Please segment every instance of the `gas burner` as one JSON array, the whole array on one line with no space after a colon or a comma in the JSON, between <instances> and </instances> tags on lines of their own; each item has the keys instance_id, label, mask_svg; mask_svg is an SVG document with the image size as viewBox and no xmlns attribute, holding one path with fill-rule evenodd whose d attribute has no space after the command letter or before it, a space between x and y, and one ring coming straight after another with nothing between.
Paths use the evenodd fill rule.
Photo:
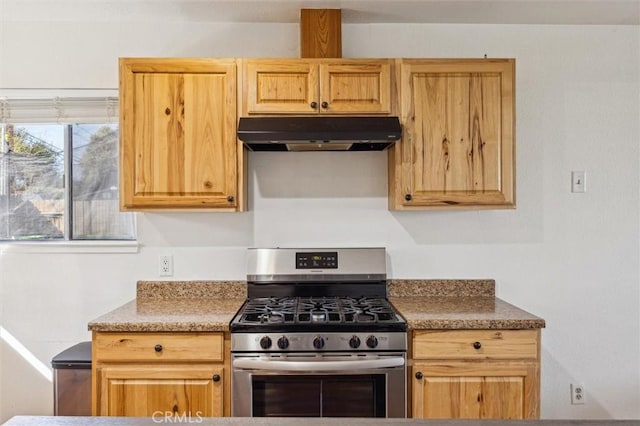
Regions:
<instances>
[{"instance_id":1,"label":"gas burner","mask_svg":"<svg viewBox=\"0 0 640 426\"><path fill-rule=\"evenodd\" d=\"M245 306L241 310L239 320L235 323L250 325L261 324L270 325L279 324L287 326L331 324L337 326L368 324L402 323L387 299L363 297L359 298L349 297L283 297L281 298L256 298L248 300Z\"/></svg>"}]
</instances>

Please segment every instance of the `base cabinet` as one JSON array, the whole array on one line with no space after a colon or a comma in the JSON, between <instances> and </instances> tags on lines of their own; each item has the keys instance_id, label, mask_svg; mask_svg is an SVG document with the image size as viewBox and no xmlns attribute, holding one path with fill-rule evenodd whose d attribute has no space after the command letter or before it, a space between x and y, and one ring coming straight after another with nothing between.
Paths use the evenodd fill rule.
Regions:
<instances>
[{"instance_id":1,"label":"base cabinet","mask_svg":"<svg viewBox=\"0 0 640 426\"><path fill-rule=\"evenodd\" d=\"M140 416L158 419L170 419L172 423L177 419L197 420L203 417L217 417L230 415L229 405L230 385L228 357L224 355L230 348L228 333L119 333L95 332L93 339L93 353L92 374L93 378L92 407L93 416Z\"/></svg>"},{"instance_id":2,"label":"base cabinet","mask_svg":"<svg viewBox=\"0 0 640 426\"><path fill-rule=\"evenodd\" d=\"M413 364L410 370L411 378L412 418L464 419L539 419L539 330L434 330L413 332Z\"/></svg>"},{"instance_id":3,"label":"base cabinet","mask_svg":"<svg viewBox=\"0 0 640 426\"><path fill-rule=\"evenodd\" d=\"M101 395L100 412L105 415L114 416L138 416L159 418L174 417L193 419L204 417L219 417L223 415L223 402L224 376L222 367L200 366L169 366L141 365L139 366L113 366L100 369Z\"/></svg>"}]
</instances>

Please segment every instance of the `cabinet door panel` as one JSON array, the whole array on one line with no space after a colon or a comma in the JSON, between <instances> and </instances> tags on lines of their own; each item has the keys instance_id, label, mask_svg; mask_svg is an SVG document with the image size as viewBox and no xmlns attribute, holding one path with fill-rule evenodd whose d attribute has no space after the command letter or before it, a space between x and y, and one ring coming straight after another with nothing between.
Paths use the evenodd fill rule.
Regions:
<instances>
[{"instance_id":1,"label":"cabinet door panel","mask_svg":"<svg viewBox=\"0 0 640 426\"><path fill-rule=\"evenodd\" d=\"M423 390L424 398L424 418L499 419L523 419L523 377L426 377Z\"/></svg>"},{"instance_id":2,"label":"cabinet door panel","mask_svg":"<svg viewBox=\"0 0 640 426\"><path fill-rule=\"evenodd\" d=\"M413 384L413 418L456 418L479 419L514 419L537 418L539 414L538 403L539 396L537 368L535 364L523 362L480 363L474 362L437 363L417 363L412 368ZM417 372L421 373L420 379L415 376Z\"/></svg>"},{"instance_id":3,"label":"cabinet door panel","mask_svg":"<svg viewBox=\"0 0 640 426\"><path fill-rule=\"evenodd\" d=\"M319 107L318 98L318 71L317 64L296 60L286 61L271 61L258 60L247 62L246 69L247 86L246 91L246 107L248 113L316 113ZM312 101L316 103L316 108L311 106Z\"/></svg>"},{"instance_id":4,"label":"cabinet door panel","mask_svg":"<svg viewBox=\"0 0 640 426\"><path fill-rule=\"evenodd\" d=\"M513 61L457 61L413 61L402 65L401 77L403 140L394 150L398 159L395 165L401 172L391 174L402 183L395 188L396 202L406 207L479 206L512 207L514 203L513 106Z\"/></svg>"},{"instance_id":5,"label":"cabinet door panel","mask_svg":"<svg viewBox=\"0 0 640 426\"><path fill-rule=\"evenodd\" d=\"M184 125L185 136L184 155L184 163L189 166L184 168L183 183L185 193L198 196L219 197L226 203L226 197L235 193L236 170L235 163L236 147L234 143L228 143L229 140L235 140L235 123L234 116L228 113L230 107L236 108L229 98L224 102L220 102L227 90L227 82L228 76L223 74L189 74L184 77L185 102L184 106L186 119Z\"/></svg>"},{"instance_id":6,"label":"cabinet door panel","mask_svg":"<svg viewBox=\"0 0 640 426\"><path fill-rule=\"evenodd\" d=\"M524 399L525 377L486 377L483 382L483 386L481 391L483 400L481 418L492 419L524 419Z\"/></svg>"},{"instance_id":7,"label":"cabinet door panel","mask_svg":"<svg viewBox=\"0 0 640 426\"><path fill-rule=\"evenodd\" d=\"M348 64L320 64L320 71L321 81L320 85L321 89L320 101L328 104L327 108L321 107L320 111L324 113L389 113L391 108L390 95L390 64L386 62L374 62L370 63Z\"/></svg>"},{"instance_id":8,"label":"cabinet door panel","mask_svg":"<svg viewBox=\"0 0 640 426\"><path fill-rule=\"evenodd\" d=\"M173 416L194 418L201 417L223 416L223 369L219 367L197 367L185 366L181 367L121 366L109 366L101 369L100 374L102 389L101 415L120 416L163 416L167 413ZM214 375L220 376L218 381L213 380Z\"/></svg>"},{"instance_id":9,"label":"cabinet door panel","mask_svg":"<svg viewBox=\"0 0 640 426\"><path fill-rule=\"evenodd\" d=\"M424 396L422 401L417 401L417 404L422 404L423 418L439 418L443 419L454 418L466 418L471 419L480 418L480 402L478 398L480 394L480 379L468 378L463 379L455 377L425 377L422 392Z\"/></svg>"},{"instance_id":10,"label":"cabinet door panel","mask_svg":"<svg viewBox=\"0 0 640 426\"><path fill-rule=\"evenodd\" d=\"M236 80L235 63L226 62L218 63L205 60L159 60L144 59L130 60L122 59L121 64L121 175L121 209L126 210L184 207L205 207L234 209L237 204L238 167L235 131L236 105Z\"/></svg>"}]
</instances>

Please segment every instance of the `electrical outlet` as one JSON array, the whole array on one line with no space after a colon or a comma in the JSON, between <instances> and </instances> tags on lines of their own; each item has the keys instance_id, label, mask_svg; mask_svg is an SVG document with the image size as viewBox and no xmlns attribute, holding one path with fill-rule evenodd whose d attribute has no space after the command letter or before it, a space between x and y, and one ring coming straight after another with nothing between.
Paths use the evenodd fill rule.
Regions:
<instances>
[{"instance_id":1,"label":"electrical outlet","mask_svg":"<svg viewBox=\"0 0 640 426\"><path fill-rule=\"evenodd\" d=\"M160 255L159 258L159 275L162 276L172 276L173 274L173 265L172 256L170 255Z\"/></svg>"},{"instance_id":2,"label":"electrical outlet","mask_svg":"<svg viewBox=\"0 0 640 426\"><path fill-rule=\"evenodd\" d=\"M580 384L571 384L571 403L575 405L578 404L585 404L586 402L586 394L584 385Z\"/></svg>"}]
</instances>

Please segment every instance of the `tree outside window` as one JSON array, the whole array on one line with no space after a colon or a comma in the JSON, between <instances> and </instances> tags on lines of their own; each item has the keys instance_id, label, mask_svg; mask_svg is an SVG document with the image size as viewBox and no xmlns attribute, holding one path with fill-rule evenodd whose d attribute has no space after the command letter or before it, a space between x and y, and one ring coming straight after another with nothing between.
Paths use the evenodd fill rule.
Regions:
<instances>
[{"instance_id":1,"label":"tree outside window","mask_svg":"<svg viewBox=\"0 0 640 426\"><path fill-rule=\"evenodd\" d=\"M116 124L0 124L2 147L0 151L0 240L53 240L70 239L93 240L129 240L135 238L133 214L118 211L118 129Z\"/></svg>"}]
</instances>

